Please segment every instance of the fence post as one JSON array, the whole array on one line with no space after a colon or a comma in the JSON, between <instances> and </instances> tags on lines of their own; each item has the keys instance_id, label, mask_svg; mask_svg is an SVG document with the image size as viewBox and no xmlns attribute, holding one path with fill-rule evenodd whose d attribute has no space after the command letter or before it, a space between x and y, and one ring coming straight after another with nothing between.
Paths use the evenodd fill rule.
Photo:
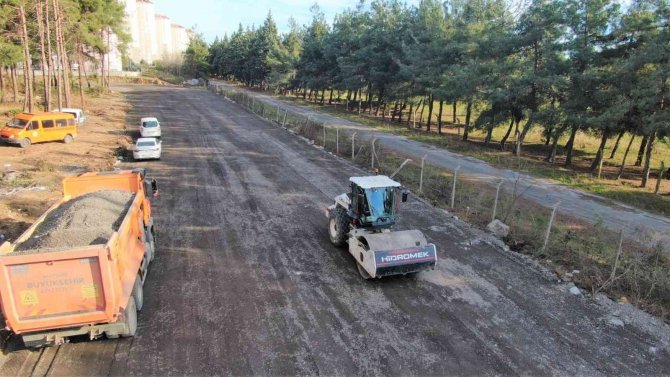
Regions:
<instances>
[{"instance_id":1,"label":"fence post","mask_svg":"<svg viewBox=\"0 0 670 377\"><path fill-rule=\"evenodd\" d=\"M352 135L352 142L351 140L352 146L351 158L353 162L355 158L355 137L357 133L355 131Z\"/></svg>"},{"instance_id":2,"label":"fence post","mask_svg":"<svg viewBox=\"0 0 670 377\"><path fill-rule=\"evenodd\" d=\"M555 216L557 209L560 204L559 200L553 207L551 215L546 232L544 242L541 251L545 251L548 244L549 239Z\"/></svg>"},{"instance_id":3,"label":"fence post","mask_svg":"<svg viewBox=\"0 0 670 377\"><path fill-rule=\"evenodd\" d=\"M602 174L602 169L604 161L604 154L605 152L603 150L603 155L600 160L598 168L598 178L600 181Z\"/></svg>"},{"instance_id":4,"label":"fence post","mask_svg":"<svg viewBox=\"0 0 670 377\"><path fill-rule=\"evenodd\" d=\"M265 115L265 107L264 103L259 101L261 106L261 115L264 119Z\"/></svg>"},{"instance_id":5,"label":"fence post","mask_svg":"<svg viewBox=\"0 0 670 377\"><path fill-rule=\"evenodd\" d=\"M504 181L500 181L502 182L499 182L496 188L496 194L493 208L492 219L491 221L494 221L496 219L497 211L498 204L499 198L500 189Z\"/></svg>"},{"instance_id":6,"label":"fence post","mask_svg":"<svg viewBox=\"0 0 670 377\"><path fill-rule=\"evenodd\" d=\"M371 169L374 170L375 154L376 154L375 149L375 143L377 140L377 138L374 138L371 143L371 148L372 152L371 157Z\"/></svg>"},{"instance_id":7,"label":"fence post","mask_svg":"<svg viewBox=\"0 0 670 377\"><path fill-rule=\"evenodd\" d=\"M453 179L451 197L451 206L450 206L452 209L455 208L455 200L456 188L457 176L458 172L460 169L460 164L455 170Z\"/></svg>"},{"instance_id":8,"label":"fence post","mask_svg":"<svg viewBox=\"0 0 670 377\"><path fill-rule=\"evenodd\" d=\"M339 155L339 127L336 127L336 154Z\"/></svg>"},{"instance_id":9,"label":"fence post","mask_svg":"<svg viewBox=\"0 0 670 377\"><path fill-rule=\"evenodd\" d=\"M324 151L326 148L326 140L327 134L326 125L325 123L322 125L323 129L323 145Z\"/></svg>"},{"instance_id":10,"label":"fence post","mask_svg":"<svg viewBox=\"0 0 670 377\"><path fill-rule=\"evenodd\" d=\"M665 168L665 164L662 160L655 189L655 194L659 194L658 193L660 189L661 182L664 178Z\"/></svg>"},{"instance_id":11,"label":"fence post","mask_svg":"<svg viewBox=\"0 0 670 377\"><path fill-rule=\"evenodd\" d=\"M276 121L279 125L280 119L280 107L281 106L277 105L276 116Z\"/></svg>"},{"instance_id":12,"label":"fence post","mask_svg":"<svg viewBox=\"0 0 670 377\"><path fill-rule=\"evenodd\" d=\"M423 189L422 191L423 185L424 170L425 164L425 160L427 156L428 155L424 155L421 160L420 183L419 181L419 192L422 193L423 193Z\"/></svg>"},{"instance_id":13,"label":"fence post","mask_svg":"<svg viewBox=\"0 0 670 377\"><path fill-rule=\"evenodd\" d=\"M408 163L412 161L411 159L406 159L390 176L390 178L392 178L397 174L398 174L403 167Z\"/></svg>"},{"instance_id":14,"label":"fence post","mask_svg":"<svg viewBox=\"0 0 670 377\"><path fill-rule=\"evenodd\" d=\"M286 123L288 110L285 110L285 113L283 118L282 127L285 128L286 128Z\"/></svg>"}]
</instances>

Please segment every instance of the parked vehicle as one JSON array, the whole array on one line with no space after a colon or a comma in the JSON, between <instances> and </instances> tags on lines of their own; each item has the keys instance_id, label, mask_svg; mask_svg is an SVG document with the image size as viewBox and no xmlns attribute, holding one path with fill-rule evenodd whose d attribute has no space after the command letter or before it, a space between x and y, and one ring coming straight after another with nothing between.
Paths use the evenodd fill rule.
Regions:
<instances>
[{"instance_id":1,"label":"parked vehicle","mask_svg":"<svg viewBox=\"0 0 670 377\"><path fill-rule=\"evenodd\" d=\"M133 151L133 157L135 160L154 159L160 159L162 150L161 141L156 138L139 138L136 142Z\"/></svg>"},{"instance_id":2,"label":"parked vehicle","mask_svg":"<svg viewBox=\"0 0 670 377\"><path fill-rule=\"evenodd\" d=\"M155 254L155 234L151 201L157 192L156 182L147 178L144 168L130 171L87 173L78 177L66 178L63 182L63 199L48 210L14 243L4 242L0 247L0 303L6 323L5 329L21 336L26 346L31 347L63 344L72 336L88 334L91 340L105 335L110 338L135 336L137 328L137 312L143 307L143 285L147 277L148 267Z\"/></svg>"},{"instance_id":3,"label":"parked vehicle","mask_svg":"<svg viewBox=\"0 0 670 377\"><path fill-rule=\"evenodd\" d=\"M154 137L161 138L161 127L159 121L154 117L146 117L141 119L140 124L140 133L143 138L150 137Z\"/></svg>"},{"instance_id":4,"label":"parked vehicle","mask_svg":"<svg viewBox=\"0 0 670 377\"><path fill-rule=\"evenodd\" d=\"M26 148L35 143L54 141L62 141L67 144L72 142L78 136L78 127L73 114L52 112L39 114L23 113L16 115L0 132L0 141L12 144L17 144L23 148Z\"/></svg>"},{"instance_id":5,"label":"parked vehicle","mask_svg":"<svg viewBox=\"0 0 670 377\"><path fill-rule=\"evenodd\" d=\"M82 126L86 121L87 117L85 113L82 109L72 108L61 108L53 111L56 112L72 114L77 122L78 126Z\"/></svg>"}]
</instances>

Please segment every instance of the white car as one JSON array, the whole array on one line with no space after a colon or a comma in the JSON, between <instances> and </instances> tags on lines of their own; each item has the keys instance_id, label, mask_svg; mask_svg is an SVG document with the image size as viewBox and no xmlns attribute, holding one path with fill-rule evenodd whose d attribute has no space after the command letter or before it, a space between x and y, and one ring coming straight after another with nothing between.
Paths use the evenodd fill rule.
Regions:
<instances>
[{"instance_id":1,"label":"white car","mask_svg":"<svg viewBox=\"0 0 670 377\"><path fill-rule=\"evenodd\" d=\"M152 137L161 138L161 127L159 121L154 117L146 117L141 119L140 124L140 131L141 137L145 138Z\"/></svg>"},{"instance_id":2,"label":"white car","mask_svg":"<svg viewBox=\"0 0 670 377\"><path fill-rule=\"evenodd\" d=\"M160 159L162 150L161 143L162 142L155 138L139 138L136 143L133 149L133 157L135 160L156 159Z\"/></svg>"},{"instance_id":3,"label":"white car","mask_svg":"<svg viewBox=\"0 0 670 377\"><path fill-rule=\"evenodd\" d=\"M86 115L82 109L72 108L60 108L62 109L57 109L53 111L55 112L64 113L68 113L74 115L76 121L78 126L82 126L86 121L87 119Z\"/></svg>"}]
</instances>

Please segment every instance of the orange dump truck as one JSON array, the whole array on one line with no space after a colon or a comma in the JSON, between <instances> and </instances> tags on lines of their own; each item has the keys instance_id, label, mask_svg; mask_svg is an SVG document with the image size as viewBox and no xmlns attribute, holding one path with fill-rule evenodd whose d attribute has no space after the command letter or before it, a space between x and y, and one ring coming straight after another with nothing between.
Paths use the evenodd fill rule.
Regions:
<instances>
[{"instance_id":1,"label":"orange dump truck","mask_svg":"<svg viewBox=\"0 0 670 377\"><path fill-rule=\"evenodd\" d=\"M137 312L143 305L142 287L147 276L148 266L154 255L155 233L151 209L151 200L156 193L156 181L146 178L144 169L87 174L63 180L64 198L43 215L13 244L6 242L0 246L0 300L7 330L21 336L27 347L63 344L71 336L88 334L91 340L100 337L104 334L109 338L133 336L137 328Z\"/></svg>"}]
</instances>

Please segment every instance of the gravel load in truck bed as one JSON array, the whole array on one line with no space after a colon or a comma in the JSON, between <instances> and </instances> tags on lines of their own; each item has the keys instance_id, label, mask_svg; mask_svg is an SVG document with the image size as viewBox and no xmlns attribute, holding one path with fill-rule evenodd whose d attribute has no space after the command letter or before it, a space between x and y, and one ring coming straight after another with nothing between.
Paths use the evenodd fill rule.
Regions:
<instances>
[{"instance_id":1,"label":"gravel load in truck bed","mask_svg":"<svg viewBox=\"0 0 670 377\"><path fill-rule=\"evenodd\" d=\"M64 249L106 243L113 232L119 228L132 202L134 194L126 191L112 190L106 190L88 194L72 199L50 213L38 227L30 238L24 242L16 246L15 252L46 252L55 249Z\"/></svg>"}]
</instances>

